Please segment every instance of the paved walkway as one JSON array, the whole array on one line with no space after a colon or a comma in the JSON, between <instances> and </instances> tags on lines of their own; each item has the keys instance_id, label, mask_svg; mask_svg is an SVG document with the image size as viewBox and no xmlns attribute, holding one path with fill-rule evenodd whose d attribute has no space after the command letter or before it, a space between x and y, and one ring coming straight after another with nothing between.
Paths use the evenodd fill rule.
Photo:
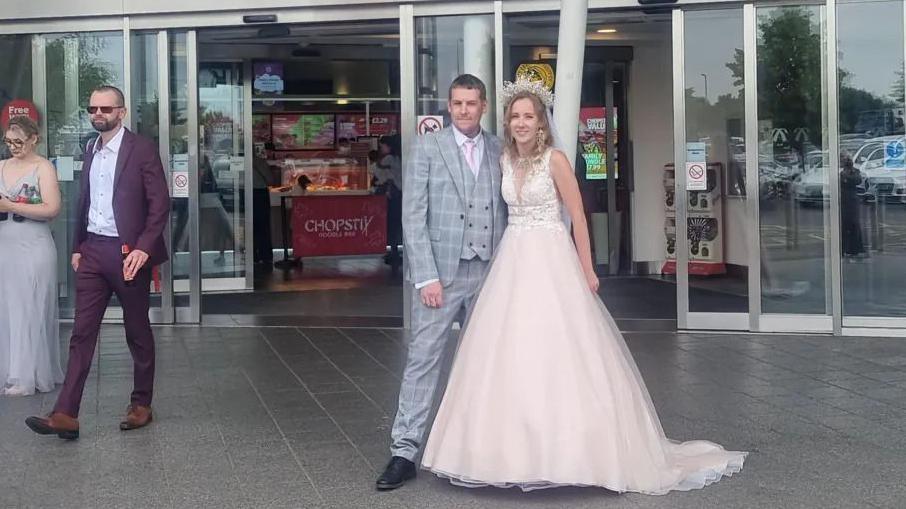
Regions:
<instances>
[{"instance_id":1,"label":"paved walkway","mask_svg":"<svg viewBox=\"0 0 906 509\"><path fill-rule=\"evenodd\" d=\"M131 386L131 365L120 327L104 328L100 359L91 376L83 406L82 439L73 443L32 435L21 422L29 414L48 411L55 395L0 400L0 507L71 508L451 508L828 508L904 507L906 496L906 341L895 339L637 333L626 336L658 408L668 436L677 439L708 438L735 449L752 451L742 473L703 490L660 497L610 494L598 489L555 489L525 494L515 490L457 488L426 474L396 492L375 493L372 483L384 462L404 352L404 332L394 329L169 327L156 329L159 353L155 424L144 430L124 434L117 429Z\"/></svg>"}]
</instances>

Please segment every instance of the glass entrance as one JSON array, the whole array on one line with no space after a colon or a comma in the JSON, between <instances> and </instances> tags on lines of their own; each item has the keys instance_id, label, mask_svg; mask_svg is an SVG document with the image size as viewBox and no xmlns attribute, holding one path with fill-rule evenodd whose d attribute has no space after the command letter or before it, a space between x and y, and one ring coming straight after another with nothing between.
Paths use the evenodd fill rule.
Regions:
<instances>
[{"instance_id":1,"label":"glass entrance","mask_svg":"<svg viewBox=\"0 0 906 509\"><path fill-rule=\"evenodd\" d=\"M837 61L839 117L840 246L842 281L842 310L844 327L903 327L906 323L906 276L901 268L906 252L904 225L906 221L906 168L903 163L904 137L904 32L903 3L899 1L844 1L837 4Z\"/></svg>"},{"instance_id":2,"label":"glass entrance","mask_svg":"<svg viewBox=\"0 0 906 509\"><path fill-rule=\"evenodd\" d=\"M176 240L183 237L188 223L188 186L189 166L187 116L188 111L187 94L186 32L142 31L132 33L130 39L131 70L130 101L133 130L158 142L161 159L171 187L171 216L165 232L171 252L171 260L159 267L155 281L156 295L152 296L156 309L152 309L152 316L165 323L172 323L178 315L186 315L190 305L187 295L189 285L188 250Z\"/></svg>"},{"instance_id":3,"label":"glass entrance","mask_svg":"<svg viewBox=\"0 0 906 509\"><path fill-rule=\"evenodd\" d=\"M684 163L680 168L684 190L678 190L676 210L684 212L677 215L676 228L677 235L686 235L685 253L682 279L688 282L688 289L679 290L687 295L688 326L692 328L748 329L748 269L749 265L746 172L746 166L743 12L742 6L733 8L686 12L683 16L683 80L684 126L684 141L680 146L684 153Z\"/></svg>"}]
</instances>

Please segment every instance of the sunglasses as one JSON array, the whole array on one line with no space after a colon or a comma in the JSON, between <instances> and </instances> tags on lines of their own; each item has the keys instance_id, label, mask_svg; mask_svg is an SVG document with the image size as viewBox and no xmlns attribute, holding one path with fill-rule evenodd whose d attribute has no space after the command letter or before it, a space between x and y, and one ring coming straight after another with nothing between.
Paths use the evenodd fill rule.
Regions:
<instances>
[{"instance_id":1,"label":"sunglasses","mask_svg":"<svg viewBox=\"0 0 906 509\"><path fill-rule=\"evenodd\" d=\"M10 147L18 148L22 148L25 144L24 140L4 138L3 143Z\"/></svg>"},{"instance_id":2,"label":"sunglasses","mask_svg":"<svg viewBox=\"0 0 906 509\"><path fill-rule=\"evenodd\" d=\"M86 108L88 113L93 114L97 113L99 111L105 114L111 114L114 110L119 109L124 107L122 106L89 106Z\"/></svg>"}]
</instances>

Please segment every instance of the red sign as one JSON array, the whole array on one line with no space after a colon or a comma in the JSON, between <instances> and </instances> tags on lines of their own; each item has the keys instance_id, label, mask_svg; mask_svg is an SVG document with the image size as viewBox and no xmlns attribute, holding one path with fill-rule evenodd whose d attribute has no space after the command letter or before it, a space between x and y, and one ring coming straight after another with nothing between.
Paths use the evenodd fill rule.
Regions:
<instances>
[{"instance_id":1,"label":"red sign","mask_svg":"<svg viewBox=\"0 0 906 509\"><path fill-rule=\"evenodd\" d=\"M38 121L38 112L36 107L31 101L20 99L15 99L3 106L2 112L0 112L0 123L4 130L8 127L9 121L12 118L19 116L25 116L31 118L36 124Z\"/></svg>"},{"instance_id":2,"label":"red sign","mask_svg":"<svg viewBox=\"0 0 906 509\"><path fill-rule=\"evenodd\" d=\"M309 196L293 198L292 233L293 250L296 257L377 254L386 253L387 203L386 196L372 196Z\"/></svg>"}]
</instances>

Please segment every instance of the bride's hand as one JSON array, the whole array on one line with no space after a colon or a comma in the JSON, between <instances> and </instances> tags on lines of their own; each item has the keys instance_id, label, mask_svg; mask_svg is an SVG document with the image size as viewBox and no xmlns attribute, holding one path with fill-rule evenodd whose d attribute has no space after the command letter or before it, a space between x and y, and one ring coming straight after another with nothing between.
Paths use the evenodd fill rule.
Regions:
<instances>
[{"instance_id":1,"label":"bride's hand","mask_svg":"<svg viewBox=\"0 0 906 509\"><path fill-rule=\"evenodd\" d=\"M598 276L592 271L586 271L585 274L589 287L593 293L597 293L600 283Z\"/></svg>"}]
</instances>

